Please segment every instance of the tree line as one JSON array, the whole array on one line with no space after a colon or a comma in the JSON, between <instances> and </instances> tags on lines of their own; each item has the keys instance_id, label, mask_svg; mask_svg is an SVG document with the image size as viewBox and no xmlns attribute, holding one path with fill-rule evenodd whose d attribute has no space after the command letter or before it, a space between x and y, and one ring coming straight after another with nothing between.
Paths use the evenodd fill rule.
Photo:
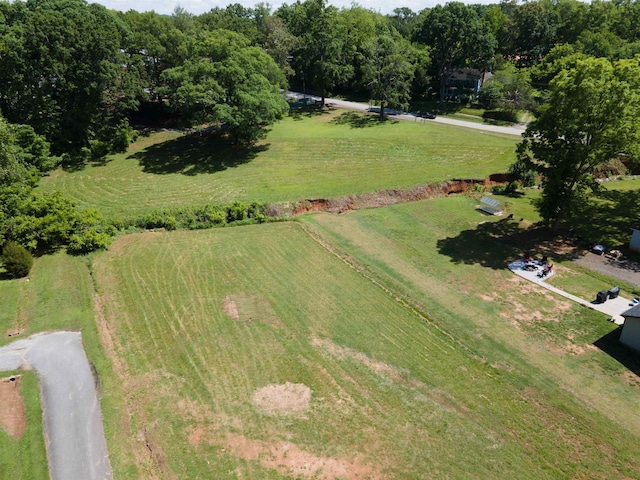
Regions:
<instances>
[{"instance_id":1,"label":"tree line","mask_svg":"<svg viewBox=\"0 0 640 480\"><path fill-rule=\"evenodd\" d=\"M519 161L512 172L537 171L547 186L540 210L548 224L556 223L583 192L594 187L593 168L614 158L633 161L637 156L638 58L640 51L640 2L628 0L582 2L577 0L504 1L491 5L467 5L454 1L417 12L402 7L386 15L355 5L339 9L322 0L297 1L274 10L266 3L249 8L235 3L197 16L177 7L172 15L115 11L80 0L0 1L0 150L0 244L16 239L31 251L70 241L71 235L84 235L81 251L103 246L112 232L94 212L75 213L73 204L60 195L35 195L32 190L39 176L60 165L70 168L127 148L133 136L132 121L161 112L183 126L206 126L207 132L241 148L264 137L267 127L290 109L281 92L288 86L324 97L337 91L364 94L379 103L381 116L388 107L406 109L411 100L434 98L443 104L448 80L455 71L467 69L494 73L472 100L509 112L528 109L537 114L519 150ZM54 218L53 211L70 214L54 226L37 225L36 218Z\"/></svg>"}]
</instances>

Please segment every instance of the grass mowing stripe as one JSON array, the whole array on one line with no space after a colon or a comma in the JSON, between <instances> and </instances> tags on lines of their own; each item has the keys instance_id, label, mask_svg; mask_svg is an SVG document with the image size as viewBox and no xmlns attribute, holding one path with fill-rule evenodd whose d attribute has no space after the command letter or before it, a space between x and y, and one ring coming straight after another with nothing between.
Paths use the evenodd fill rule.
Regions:
<instances>
[{"instance_id":1,"label":"grass mowing stripe","mask_svg":"<svg viewBox=\"0 0 640 480\"><path fill-rule=\"evenodd\" d=\"M499 472L522 478L572 478L588 471L574 458L570 445L574 440L593 457L594 471L609 472L612 460L591 449L594 443L590 434L571 427L575 406L559 408L568 397L554 388L540 371L524 365L514 372L495 366L479 356L490 343L468 350L456 348L458 329L445 322L453 314L444 311L437 316L438 327L448 335L435 330L382 290L308 237L298 225L283 223L199 232L179 232L146 234L119 239L111 250L98 258L96 268L100 289L126 312L123 318L135 318L141 308L148 309L149 326L112 317L110 321L129 336L144 335L148 327L165 339L162 350L150 351L132 342L126 345L126 359L145 368L125 382L137 385L138 401L128 405L127 413L155 439L154 448L163 452L166 468L192 478L203 476L231 477L224 472L235 471L252 478L282 478L285 474L249 460L227 442L231 437L241 444L264 442L273 448L282 441L321 457L356 459L383 469L394 478L409 478L427 473L448 478L466 478L472 465L474 477L489 478ZM252 403L253 392L264 385L288 382L307 384L313 391L310 410L303 417L266 415ZM221 311L225 295L235 296L241 309L263 304L266 313L249 322L233 320ZM127 297L137 281L151 282L152 276L141 274L151 263L165 280L147 291L153 296L142 306L135 296ZM578 417L588 430L595 424L607 444L621 446L597 418ZM452 278L444 293L453 288L456 269L433 257L429 275L437 275L443 267ZM413 257L418 267L422 261L391 243L383 247L393 249L394 268L404 271L400 259ZM136 449L135 434L121 432L110 441ZM194 330L188 340L173 335L183 327ZM523 368L546 381L520 378ZM466 304L467 314L478 314L478 301ZM114 461L118 472L126 462L116 450ZM192 359L171 344L180 342ZM198 431L202 442L187 442ZM493 362L505 354L489 355ZM358 249L349 253L360 258Z\"/></svg>"},{"instance_id":2,"label":"grass mowing stripe","mask_svg":"<svg viewBox=\"0 0 640 480\"><path fill-rule=\"evenodd\" d=\"M275 202L295 201L307 198L330 197L412 186L456 178L483 178L492 173L504 171L515 159L516 138L484 132L463 130L435 124L415 125L410 122L388 123L367 128L353 128L332 122L340 112L333 112L322 118L286 119L275 125L265 140L265 148L249 161L234 163L237 159L219 157L226 154L216 146L190 137L179 137L162 132L133 144L127 153L113 156L105 165L88 166L83 170L72 172L57 171L41 181L39 188L44 191L61 190L82 207L94 207L110 218L137 217L155 208L182 207L212 203L229 203L233 200Z\"/></svg>"},{"instance_id":3,"label":"grass mowing stripe","mask_svg":"<svg viewBox=\"0 0 640 480\"><path fill-rule=\"evenodd\" d=\"M572 358L585 378L577 388L574 372L561 365L563 358L556 353L544 352L544 343L551 338L544 336L540 347L531 347L541 340L539 336L527 339L528 345L520 342L516 331L506 328L499 315L489 316L482 309L478 310L477 297L491 295L497 300L514 288L502 283L498 289L493 286L500 276L506 278L503 272L471 265L452 269L447 256L441 253L442 241L456 236L446 233L440 226L449 223L459 232L476 213L462 198L436 200L374 210L355 212L345 216L315 215L300 219L310 223L340 248L380 277L415 299L425 296L429 298L464 298L464 305L445 327L459 337L468 339L465 343L474 344L474 351L499 366L497 354L501 350L511 356L511 363L522 354L531 365L518 361L518 370L525 368L533 381L543 371L575 396L568 404L567 412L580 418L584 425L588 424L584 412L575 413L587 398L600 417L616 418L616 426L609 434L609 441L617 442L619 438L616 429L628 430L634 437L639 431L619 414L611 416L610 402L627 413L631 407L629 385L625 387L623 378L614 379L597 374L588 367L594 361L601 366L608 363L607 354L591 354L581 360ZM420 283L412 281L414 264L431 267L422 271L441 279L456 273L452 283L443 283L434 296L433 291L421 289ZM439 302L441 311L428 310L442 326L448 310L455 309L455 302ZM580 322L582 329L590 328L590 342L598 338L597 318L593 325L587 311ZM534 312L551 303L548 298L542 303L534 299L539 295L528 294L533 303L520 296L516 302L525 303ZM499 351L495 340L473 334L479 327L490 331L503 345ZM498 245L493 245L501 250L505 262L510 254ZM427 239L429 232L443 231L431 240ZM604 396L601 381L610 384ZM464 271L475 278L472 283L465 276ZM504 304L506 308L514 308L512 300ZM629 442L617 447L628 451ZM523 328L529 329L523 317L520 321ZM552 389L546 388L548 395L557 396ZM560 332L564 323L554 323ZM492 249L490 242L481 246ZM381 242L379 237L386 237L389 241ZM565 329L571 329L573 324L567 323ZM589 378L598 378L597 382L591 382ZM364 229L358 226L358 221L364 225ZM595 395L601 396L596 403ZM597 422L602 429L602 420ZM390 220L397 220L392 226ZM477 242L484 242L479 236ZM413 220L406 213L411 213Z\"/></svg>"}]
</instances>

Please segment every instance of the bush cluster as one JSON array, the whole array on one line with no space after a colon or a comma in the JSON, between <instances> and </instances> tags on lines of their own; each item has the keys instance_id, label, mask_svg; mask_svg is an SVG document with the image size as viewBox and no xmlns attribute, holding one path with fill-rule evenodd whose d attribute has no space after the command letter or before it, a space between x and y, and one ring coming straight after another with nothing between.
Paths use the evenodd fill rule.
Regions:
<instances>
[{"instance_id":1,"label":"bush cluster","mask_svg":"<svg viewBox=\"0 0 640 480\"><path fill-rule=\"evenodd\" d=\"M151 229L164 228L168 230L183 229L204 229L234 224L261 223L267 221L267 204L256 202L248 203L236 201L228 205L210 205L206 206L156 210L145 215L133 221L114 225L121 229L132 227L143 229Z\"/></svg>"},{"instance_id":2,"label":"bush cluster","mask_svg":"<svg viewBox=\"0 0 640 480\"><path fill-rule=\"evenodd\" d=\"M21 278L28 275L33 265L33 257L27 249L13 241L9 241L4 247L2 253L2 262L7 273L14 278Z\"/></svg>"}]
</instances>

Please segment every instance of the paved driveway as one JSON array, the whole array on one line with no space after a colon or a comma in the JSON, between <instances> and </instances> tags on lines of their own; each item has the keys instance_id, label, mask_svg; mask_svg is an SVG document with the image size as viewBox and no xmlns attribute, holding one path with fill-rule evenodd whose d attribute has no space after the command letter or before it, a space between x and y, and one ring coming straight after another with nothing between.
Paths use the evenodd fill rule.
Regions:
<instances>
[{"instance_id":1,"label":"paved driveway","mask_svg":"<svg viewBox=\"0 0 640 480\"><path fill-rule=\"evenodd\" d=\"M90 367L82 345L80 332L63 332L41 333L14 342L0 349L0 370L33 369L37 371L41 387L45 439L50 472L52 480L111 480L112 474L101 419L100 408Z\"/></svg>"},{"instance_id":2,"label":"paved driveway","mask_svg":"<svg viewBox=\"0 0 640 480\"><path fill-rule=\"evenodd\" d=\"M441 117L437 117L434 119L424 120L425 122L432 122L452 125L461 127L520 136L524 133L525 127L520 125L510 126L498 126ZM338 99L326 98L325 100L326 104L357 111L369 111L370 107L366 104L355 102L351 102ZM423 119L410 112L396 112L392 110L385 110L390 118L411 121L424 121ZM304 97L303 93L287 91L287 95L291 97L300 98ZM320 101L320 97L309 95L305 97Z\"/></svg>"}]
</instances>

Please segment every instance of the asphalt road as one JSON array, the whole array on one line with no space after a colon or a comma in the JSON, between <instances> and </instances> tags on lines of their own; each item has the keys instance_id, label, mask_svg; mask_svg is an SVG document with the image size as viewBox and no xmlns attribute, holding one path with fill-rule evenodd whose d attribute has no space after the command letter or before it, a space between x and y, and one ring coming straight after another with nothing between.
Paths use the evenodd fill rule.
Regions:
<instances>
[{"instance_id":1,"label":"asphalt road","mask_svg":"<svg viewBox=\"0 0 640 480\"><path fill-rule=\"evenodd\" d=\"M57 332L36 334L24 339L18 340L0 349L0 370L35 369L39 377L41 389L45 441L49 463L49 468L52 480L112 480L112 474L103 429L100 410L92 373L82 345L80 332Z\"/></svg>"},{"instance_id":2,"label":"asphalt road","mask_svg":"<svg viewBox=\"0 0 640 480\"><path fill-rule=\"evenodd\" d=\"M399 112L392 110L388 110L388 117L396 119L410 121L421 121L439 123L480 130L520 136L525 132L525 126L520 125L508 126L498 126L447 118L438 116L434 119L424 119L411 112ZM371 110L369 105L361 103L345 101L340 99L326 98L325 104L347 109L366 112ZM300 99L304 97L303 93L287 91L288 96ZM310 95L306 95L307 98L319 101L320 97Z\"/></svg>"}]
</instances>

